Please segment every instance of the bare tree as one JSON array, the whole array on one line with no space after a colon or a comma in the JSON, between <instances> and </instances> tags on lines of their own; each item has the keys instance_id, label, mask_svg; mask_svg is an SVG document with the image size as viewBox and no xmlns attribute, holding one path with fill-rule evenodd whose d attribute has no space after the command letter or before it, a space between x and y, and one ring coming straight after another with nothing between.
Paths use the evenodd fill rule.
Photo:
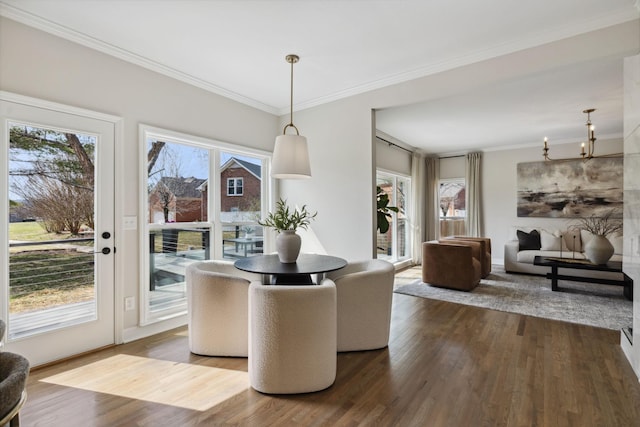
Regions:
<instances>
[{"instance_id":1,"label":"bare tree","mask_svg":"<svg viewBox=\"0 0 640 427\"><path fill-rule=\"evenodd\" d=\"M148 169L149 176L148 183L149 187L148 191L157 198L157 203L163 211L163 217L165 222L170 222L170 212L173 211L177 214L180 208L175 195L180 194L184 181L181 175L181 166L180 159L166 143L157 141L152 144L149 150L148 158L153 158L153 165L149 162ZM159 146L161 151L157 151Z\"/></svg>"},{"instance_id":2,"label":"bare tree","mask_svg":"<svg viewBox=\"0 0 640 427\"><path fill-rule=\"evenodd\" d=\"M73 234L77 234L83 224L94 229L94 195L95 168L94 161L95 143L93 139L72 133L65 133L23 125L13 125L10 129L10 159L11 167L9 173L13 178L11 190L22 198L22 209L30 216L42 219L48 231L55 232L69 231ZM149 172L160 156L166 143L157 140L151 146L148 154Z\"/></svg>"},{"instance_id":3,"label":"bare tree","mask_svg":"<svg viewBox=\"0 0 640 427\"><path fill-rule=\"evenodd\" d=\"M82 186L68 185L64 182L72 182L74 177L68 176L63 180L33 175L29 177L20 188L13 189L25 199L24 205L31 216L43 219L44 227L50 232L60 233L66 230L73 235L79 234L82 224L93 227L93 192Z\"/></svg>"}]
</instances>

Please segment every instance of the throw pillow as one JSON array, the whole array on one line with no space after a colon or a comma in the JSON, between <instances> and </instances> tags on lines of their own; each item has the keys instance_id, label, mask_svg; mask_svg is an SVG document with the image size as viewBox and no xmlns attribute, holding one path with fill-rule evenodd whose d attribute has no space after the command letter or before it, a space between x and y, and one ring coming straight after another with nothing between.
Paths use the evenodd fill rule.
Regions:
<instances>
[{"instance_id":1,"label":"throw pillow","mask_svg":"<svg viewBox=\"0 0 640 427\"><path fill-rule=\"evenodd\" d=\"M562 237L562 234L558 231L551 233L545 230L541 230L540 236L541 238L541 250L550 251L569 251Z\"/></svg>"},{"instance_id":2,"label":"throw pillow","mask_svg":"<svg viewBox=\"0 0 640 427\"><path fill-rule=\"evenodd\" d=\"M539 250L541 246L540 238L540 234L537 230L533 230L529 233L521 230L517 230L516 234L519 242L519 251L528 250Z\"/></svg>"},{"instance_id":3,"label":"throw pillow","mask_svg":"<svg viewBox=\"0 0 640 427\"><path fill-rule=\"evenodd\" d=\"M563 238L566 245L569 251L582 252L581 235L581 230L571 228L573 229L568 230L563 233Z\"/></svg>"}]
</instances>

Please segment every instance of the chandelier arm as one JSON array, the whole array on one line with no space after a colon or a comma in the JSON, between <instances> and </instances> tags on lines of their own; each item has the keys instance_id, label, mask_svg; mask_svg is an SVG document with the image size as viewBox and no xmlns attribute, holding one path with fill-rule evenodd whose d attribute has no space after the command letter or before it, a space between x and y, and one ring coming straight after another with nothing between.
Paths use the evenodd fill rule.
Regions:
<instances>
[{"instance_id":1,"label":"chandelier arm","mask_svg":"<svg viewBox=\"0 0 640 427\"><path fill-rule=\"evenodd\" d=\"M583 113L587 114L587 119L586 123L587 131L587 142L582 142L582 148L580 153L580 157L560 159L553 159L548 156L549 149L547 137L544 138L543 155L545 161L551 161L580 160L587 161L593 158L600 157L620 157L623 153L615 153L596 156L595 153L595 143L597 139L595 136L594 127L591 122L590 115L592 112L597 111L593 108L583 110ZM586 147L585 144L589 144Z\"/></svg>"}]
</instances>

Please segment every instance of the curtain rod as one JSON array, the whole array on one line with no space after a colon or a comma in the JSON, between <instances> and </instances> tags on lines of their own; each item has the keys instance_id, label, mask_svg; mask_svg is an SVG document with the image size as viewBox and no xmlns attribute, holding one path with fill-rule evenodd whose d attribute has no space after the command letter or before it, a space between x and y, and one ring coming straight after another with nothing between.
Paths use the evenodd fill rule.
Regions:
<instances>
[{"instance_id":1,"label":"curtain rod","mask_svg":"<svg viewBox=\"0 0 640 427\"><path fill-rule=\"evenodd\" d=\"M465 157L465 155L453 155L451 156L439 157L439 159L447 159L452 158Z\"/></svg>"},{"instance_id":2,"label":"curtain rod","mask_svg":"<svg viewBox=\"0 0 640 427\"><path fill-rule=\"evenodd\" d=\"M390 145L413 154L415 152L392 142L378 136L376 136L376 138Z\"/></svg>"}]
</instances>

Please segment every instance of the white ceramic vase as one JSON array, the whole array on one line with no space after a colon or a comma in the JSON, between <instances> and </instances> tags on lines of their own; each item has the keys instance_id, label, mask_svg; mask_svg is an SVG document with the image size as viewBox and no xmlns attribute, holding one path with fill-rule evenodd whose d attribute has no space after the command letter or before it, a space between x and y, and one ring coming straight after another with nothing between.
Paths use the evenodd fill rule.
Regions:
<instances>
[{"instance_id":1,"label":"white ceramic vase","mask_svg":"<svg viewBox=\"0 0 640 427\"><path fill-rule=\"evenodd\" d=\"M283 263L295 263L299 254L301 246L301 237L292 230L284 230L279 233L276 238L276 248L280 262Z\"/></svg>"},{"instance_id":2,"label":"white ceramic vase","mask_svg":"<svg viewBox=\"0 0 640 427\"><path fill-rule=\"evenodd\" d=\"M604 235L594 235L587 243L584 249L587 259L595 264L602 265L607 263L614 253L614 248L610 241Z\"/></svg>"}]
</instances>

